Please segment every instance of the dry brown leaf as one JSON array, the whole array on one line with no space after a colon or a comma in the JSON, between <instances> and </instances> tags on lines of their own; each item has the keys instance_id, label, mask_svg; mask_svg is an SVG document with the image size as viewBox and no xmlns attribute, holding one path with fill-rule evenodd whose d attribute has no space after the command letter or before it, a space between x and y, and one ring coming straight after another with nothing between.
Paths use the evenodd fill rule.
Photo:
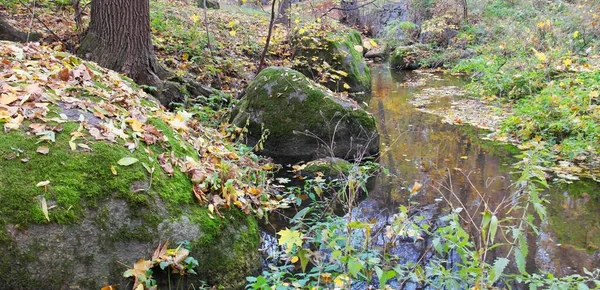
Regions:
<instances>
[{"instance_id":1,"label":"dry brown leaf","mask_svg":"<svg viewBox=\"0 0 600 290\"><path fill-rule=\"evenodd\" d=\"M41 154L46 155L49 153L49 148L46 146L41 146L37 148L36 152Z\"/></svg>"}]
</instances>

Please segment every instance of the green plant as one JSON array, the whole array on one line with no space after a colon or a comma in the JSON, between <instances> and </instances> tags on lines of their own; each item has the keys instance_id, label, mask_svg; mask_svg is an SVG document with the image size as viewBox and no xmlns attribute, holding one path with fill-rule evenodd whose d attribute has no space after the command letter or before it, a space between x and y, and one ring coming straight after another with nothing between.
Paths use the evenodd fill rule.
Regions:
<instances>
[{"instance_id":1,"label":"green plant","mask_svg":"<svg viewBox=\"0 0 600 290\"><path fill-rule=\"evenodd\" d=\"M178 274L182 276L190 274L197 274L193 269L199 265L197 260L189 255L191 248L188 242L180 242L177 248L173 249L167 249L168 243L158 246L154 252L150 260L141 259L136 262L133 267L124 272L123 277L134 277L135 281L133 287L134 290L150 290L157 289L157 285L156 281L153 277L153 269L157 266L163 271L167 269L168 277L169 289L171 289L171 274ZM178 284L175 289L180 289L180 283L182 279L178 279Z\"/></svg>"}]
</instances>

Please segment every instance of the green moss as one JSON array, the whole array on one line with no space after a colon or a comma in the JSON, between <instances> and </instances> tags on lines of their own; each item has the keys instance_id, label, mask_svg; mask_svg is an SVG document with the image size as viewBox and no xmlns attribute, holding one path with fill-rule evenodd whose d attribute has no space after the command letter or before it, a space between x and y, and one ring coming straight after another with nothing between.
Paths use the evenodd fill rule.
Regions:
<instances>
[{"instance_id":1,"label":"green moss","mask_svg":"<svg viewBox=\"0 0 600 290\"><path fill-rule=\"evenodd\" d=\"M352 169L353 164L345 160L336 158L324 158L307 163L305 168L303 171L313 174L319 172L323 173L326 177L335 177L341 174L348 175Z\"/></svg>"},{"instance_id":2,"label":"green moss","mask_svg":"<svg viewBox=\"0 0 600 290\"><path fill-rule=\"evenodd\" d=\"M0 172L0 198L5 201L0 206L0 212L4 213L1 218L8 223L28 224L45 222L41 209L38 196L43 195L50 205L57 205L49 211L50 220L61 224L76 222L83 212L84 207L96 206L99 201L115 196L124 198L134 203L146 203L146 195L131 192L131 186L137 181L147 180L147 172L140 163L126 167L118 166L116 161L126 156L142 158L141 153L131 153L124 147L101 142L90 142L91 152L71 151L68 144L70 133L79 126L74 123L63 124L64 131L56 135L56 143L36 144L38 139L25 135L21 132L11 132L7 134L0 134ZM41 145L47 146L50 150L47 155L36 153L37 148ZM35 186L37 183L46 180L51 181L47 189ZM14 157L16 152L21 152L17 158L6 160L7 155ZM111 165L116 167L118 174L114 176L111 171ZM23 157L29 160L22 163Z\"/></svg>"},{"instance_id":3,"label":"green moss","mask_svg":"<svg viewBox=\"0 0 600 290\"><path fill-rule=\"evenodd\" d=\"M318 34L313 37L301 37L295 41L298 48L298 58L302 60L293 67L308 76L320 76L322 68L321 63L326 62L331 65L332 72L340 77L339 81L332 82L330 79L321 84L334 91L348 91L351 93L367 93L371 91L371 80L370 71L364 60L363 55L355 49L355 46L362 46L362 42L360 34L355 30L350 30L350 32L341 34L340 33ZM350 89L345 89L344 84L350 85ZM341 71L346 73L347 75L340 74L335 71ZM365 97L361 97L356 101L363 101ZM316 58L319 65L314 65Z\"/></svg>"},{"instance_id":4,"label":"green moss","mask_svg":"<svg viewBox=\"0 0 600 290\"><path fill-rule=\"evenodd\" d=\"M222 283L227 282L227 289L243 288L244 284L244 277L239 274L252 272L255 264L259 263L258 248L260 239L258 225L254 217L244 214L239 209L221 210L222 218L209 218L207 209L193 208L188 216L192 222L200 227L203 236L192 244L192 249L200 249L198 254L201 258L201 262L204 266L204 272L199 274L208 277L209 284ZM227 235L229 239L223 239L223 235ZM229 249L224 252L223 249Z\"/></svg>"},{"instance_id":5,"label":"green moss","mask_svg":"<svg viewBox=\"0 0 600 290\"><path fill-rule=\"evenodd\" d=\"M271 133L267 140L278 140L282 138L288 138L291 131L309 131L319 136L328 135L328 128L323 123L333 119L340 112L347 112L349 116L348 120L358 120L359 125L364 126L366 130L374 129L376 125L374 118L364 110L356 110L352 106L345 108L337 102L321 88L312 83L301 73L293 70L276 68L267 68L260 73L248 89L247 94L252 96L253 108L265 111L262 120ZM269 91L284 95L296 95L297 98L286 99L282 98L287 104L283 105L269 95ZM280 108L291 107L297 108L292 111L286 110L286 116L281 115ZM298 120L302 120L302 124L308 124L305 128L299 128ZM238 126L243 126L246 120L238 120ZM250 128L250 131L259 132L261 128ZM283 76L287 81L278 81ZM313 113L321 111L322 115Z\"/></svg>"}]
</instances>

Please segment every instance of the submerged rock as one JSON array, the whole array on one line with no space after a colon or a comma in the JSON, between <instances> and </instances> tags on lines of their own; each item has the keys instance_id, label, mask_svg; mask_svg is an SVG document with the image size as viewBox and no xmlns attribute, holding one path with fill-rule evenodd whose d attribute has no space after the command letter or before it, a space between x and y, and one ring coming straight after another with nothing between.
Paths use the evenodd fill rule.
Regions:
<instances>
[{"instance_id":1,"label":"submerged rock","mask_svg":"<svg viewBox=\"0 0 600 290\"><path fill-rule=\"evenodd\" d=\"M410 46L402 46L398 47L391 53L390 60L390 67L394 70L413 70L417 69L421 67L420 61L422 56L422 46L418 45L414 45Z\"/></svg>"},{"instance_id":2,"label":"submerged rock","mask_svg":"<svg viewBox=\"0 0 600 290\"><path fill-rule=\"evenodd\" d=\"M254 145L260 142L264 148L262 153L279 161L292 162L303 160L312 160L322 157L336 157L346 159L352 159L365 155L378 154L378 135L374 118L352 101L335 95L326 89L308 79L301 73L294 70L276 67L271 67L262 71L249 86L244 97L238 106L232 122L240 127L247 127L249 131L248 137L250 144Z\"/></svg>"},{"instance_id":3,"label":"submerged rock","mask_svg":"<svg viewBox=\"0 0 600 290\"><path fill-rule=\"evenodd\" d=\"M370 71L363 57L363 45L359 31L352 30L347 33L338 35L323 34L323 32L306 32L302 34L295 35L292 41L296 51L296 62L293 67L307 76L319 81L326 87L335 92L349 92L352 99L361 102L366 100L368 95L371 91L371 80ZM325 77L322 72L328 72L336 77Z\"/></svg>"}]
</instances>

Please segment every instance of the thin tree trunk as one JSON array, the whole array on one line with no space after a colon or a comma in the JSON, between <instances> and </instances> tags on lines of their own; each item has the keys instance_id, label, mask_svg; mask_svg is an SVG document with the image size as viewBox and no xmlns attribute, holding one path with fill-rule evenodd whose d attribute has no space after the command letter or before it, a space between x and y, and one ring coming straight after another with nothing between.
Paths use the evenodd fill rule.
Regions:
<instances>
[{"instance_id":1,"label":"thin tree trunk","mask_svg":"<svg viewBox=\"0 0 600 290\"><path fill-rule=\"evenodd\" d=\"M358 0L341 0L341 6L342 16L340 22L350 26L361 26L360 13L359 9Z\"/></svg>"},{"instance_id":2,"label":"thin tree trunk","mask_svg":"<svg viewBox=\"0 0 600 290\"><path fill-rule=\"evenodd\" d=\"M468 6L467 0L462 0L463 12L463 19L464 23L468 25L469 24L468 17Z\"/></svg>"},{"instance_id":3,"label":"thin tree trunk","mask_svg":"<svg viewBox=\"0 0 600 290\"><path fill-rule=\"evenodd\" d=\"M258 69L257 74L261 72L265 65L265 59L270 43L275 17L275 8L277 0L273 0L271 10L271 14L268 33L265 46L261 55L261 56Z\"/></svg>"},{"instance_id":4,"label":"thin tree trunk","mask_svg":"<svg viewBox=\"0 0 600 290\"><path fill-rule=\"evenodd\" d=\"M278 10L277 23L281 24L287 27L291 24L290 14L291 6L291 0L282 0L280 3Z\"/></svg>"},{"instance_id":5,"label":"thin tree trunk","mask_svg":"<svg viewBox=\"0 0 600 290\"><path fill-rule=\"evenodd\" d=\"M82 41L78 53L86 59L96 62L102 66L124 73L140 84L159 87L162 83L158 76L159 68L151 41L149 13L149 0L93 0L91 4L91 21L87 32Z\"/></svg>"}]
</instances>

